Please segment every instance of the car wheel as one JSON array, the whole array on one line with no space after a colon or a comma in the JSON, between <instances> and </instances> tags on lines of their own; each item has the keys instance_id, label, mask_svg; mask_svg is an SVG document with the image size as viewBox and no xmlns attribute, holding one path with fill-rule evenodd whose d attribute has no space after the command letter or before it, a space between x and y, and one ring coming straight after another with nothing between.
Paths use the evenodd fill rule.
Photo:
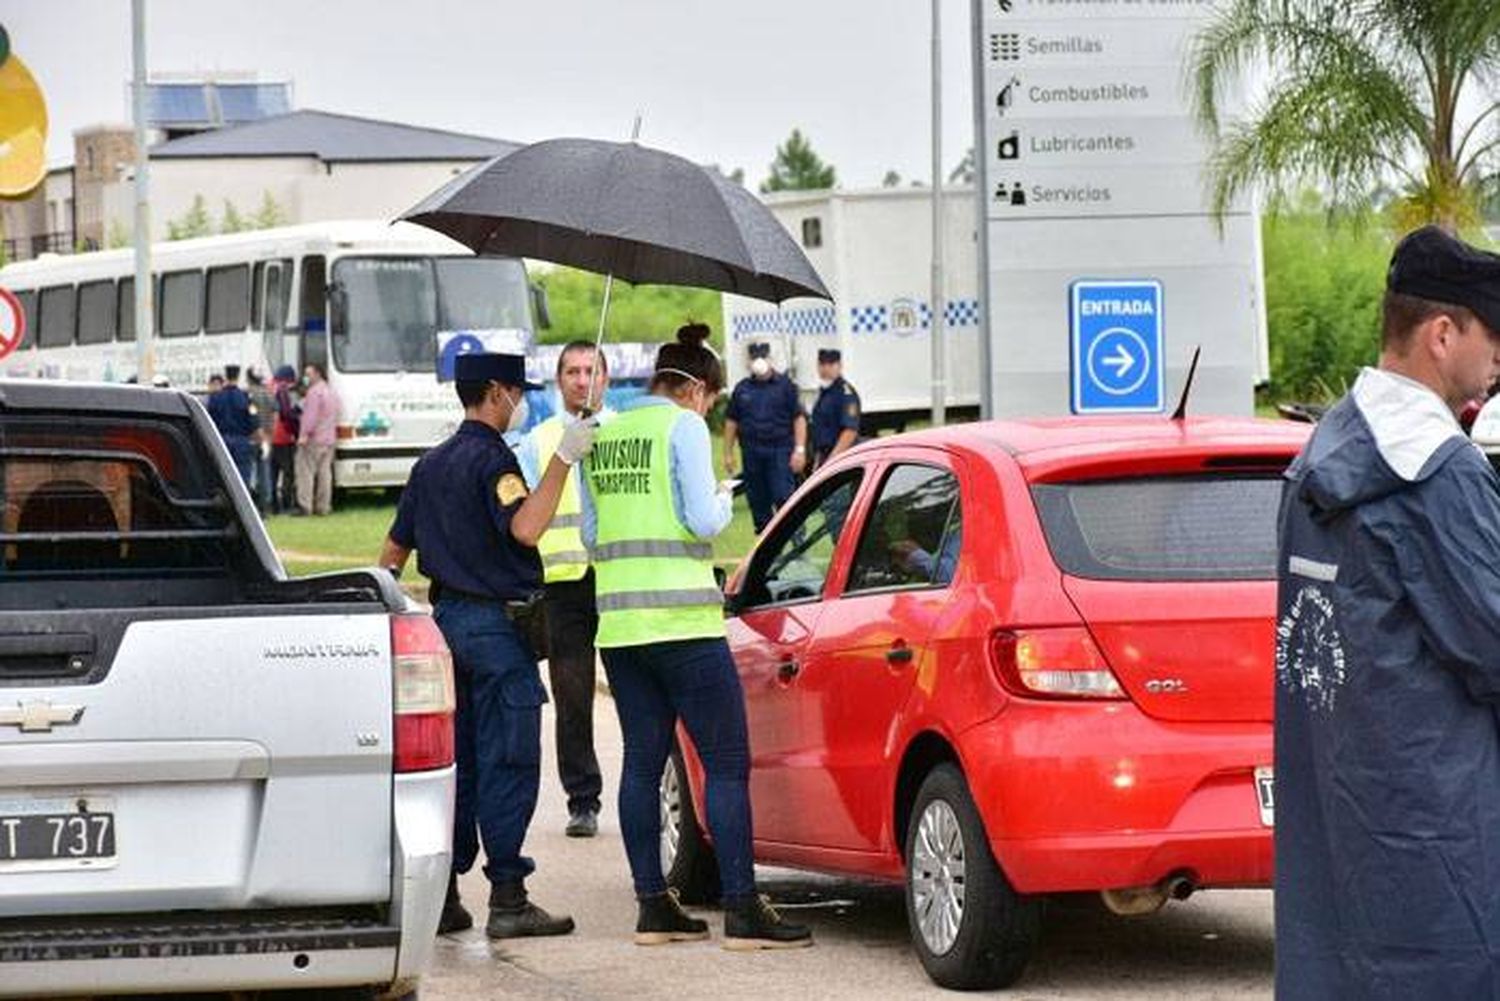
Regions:
<instances>
[{"instance_id":1,"label":"car wheel","mask_svg":"<svg viewBox=\"0 0 1500 1001\"><path fill-rule=\"evenodd\" d=\"M662 870L669 885L677 890L681 901L686 904L705 904L718 900L720 893L718 866L713 850L703 834L688 785L681 751L674 747L664 770L659 795L661 818L660 850Z\"/></svg>"},{"instance_id":2,"label":"car wheel","mask_svg":"<svg viewBox=\"0 0 1500 1001\"><path fill-rule=\"evenodd\" d=\"M951 764L941 764L928 774L918 791L906 836L906 902L911 936L922 965L933 981L949 989L972 990L1005 987L1017 981L1036 946L1041 928L1039 903L1013 891L992 855L984 827L961 772Z\"/></svg>"}]
</instances>

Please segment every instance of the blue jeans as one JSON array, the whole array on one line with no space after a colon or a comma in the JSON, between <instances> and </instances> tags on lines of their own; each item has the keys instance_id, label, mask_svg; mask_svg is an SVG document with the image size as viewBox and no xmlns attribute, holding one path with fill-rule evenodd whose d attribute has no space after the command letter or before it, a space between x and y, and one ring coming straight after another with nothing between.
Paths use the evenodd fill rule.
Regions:
<instances>
[{"instance_id":1,"label":"blue jeans","mask_svg":"<svg viewBox=\"0 0 1500 1001\"><path fill-rule=\"evenodd\" d=\"M680 716L706 771L705 812L719 863L722 892L726 904L739 903L754 896L751 813L748 788L749 750L743 690L725 639L699 639L601 650L624 739L624 756L618 806L622 834L637 897L665 893L667 886L661 867L659 788Z\"/></svg>"},{"instance_id":2,"label":"blue jeans","mask_svg":"<svg viewBox=\"0 0 1500 1001\"><path fill-rule=\"evenodd\" d=\"M237 435L230 435L225 437L225 442L234 464L242 480L254 497L254 489L253 478L256 458L255 449L248 437Z\"/></svg>"},{"instance_id":3,"label":"blue jeans","mask_svg":"<svg viewBox=\"0 0 1500 1001\"><path fill-rule=\"evenodd\" d=\"M533 653L499 604L444 597L436 604L433 615L453 655L457 700L455 723L457 787L453 841L453 868L462 874L474 866L481 838L487 861L484 872L493 885L519 882L536 869L533 861L520 853L539 793L541 750L541 708L546 699Z\"/></svg>"},{"instance_id":4,"label":"blue jeans","mask_svg":"<svg viewBox=\"0 0 1500 1001\"><path fill-rule=\"evenodd\" d=\"M796 486L790 467L792 445L770 446L742 444L741 449L743 477L755 532L760 533L770 521L774 513L791 496Z\"/></svg>"}]
</instances>

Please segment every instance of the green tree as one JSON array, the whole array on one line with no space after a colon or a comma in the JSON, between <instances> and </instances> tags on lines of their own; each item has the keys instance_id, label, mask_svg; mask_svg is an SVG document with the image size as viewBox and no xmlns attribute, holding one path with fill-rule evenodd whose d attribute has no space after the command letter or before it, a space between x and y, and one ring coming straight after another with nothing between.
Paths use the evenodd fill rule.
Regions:
<instances>
[{"instance_id":1,"label":"green tree","mask_svg":"<svg viewBox=\"0 0 1500 1001\"><path fill-rule=\"evenodd\" d=\"M689 320L705 321L714 331L714 342L722 346L721 295L715 291L675 286L646 285L636 286L617 280L613 284L605 334L606 340L656 342L670 340L678 327ZM563 343L576 339L592 340L597 336L600 309L603 301L604 277L590 272L559 266L532 274L532 280L547 291L551 329L539 332L543 343Z\"/></svg>"},{"instance_id":2,"label":"green tree","mask_svg":"<svg viewBox=\"0 0 1500 1001\"><path fill-rule=\"evenodd\" d=\"M787 141L777 148L776 155L770 167L770 175L761 185L762 193L789 190L817 190L834 188L836 184L836 173L834 167L823 162L799 129L794 129Z\"/></svg>"},{"instance_id":3,"label":"green tree","mask_svg":"<svg viewBox=\"0 0 1500 1001\"><path fill-rule=\"evenodd\" d=\"M231 201L225 199L223 203L223 210L218 232L227 234L240 232L253 228L252 223L248 221L241 215Z\"/></svg>"},{"instance_id":4,"label":"green tree","mask_svg":"<svg viewBox=\"0 0 1500 1001\"><path fill-rule=\"evenodd\" d=\"M169 240L181 240L212 235L213 227L207 211L204 197L200 194L195 196L189 210L175 220L168 220L167 227Z\"/></svg>"},{"instance_id":5,"label":"green tree","mask_svg":"<svg viewBox=\"0 0 1500 1001\"><path fill-rule=\"evenodd\" d=\"M1433 221L1453 230L1477 224L1480 182L1500 141L1495 127L1500 105L1484 87L1500 68L1500 3L1484 0L1227 0L1195 39L1190 65L1196 116L1217 142L1208 168L1213 208L1221 214L1236 196L1262 185L1282 194L1313 183L1328 193L1334 211L1359 213L1382 183L1394 181L1400 189L1391 214L1399 229ZM1229 93L1263 62L1269 69L1264 95L1241 120L1222 121Z\"/></svg>"},{"instance_id":6,"label":"green tree","mask_svg":"<svg viewBox=\"0 0 1500 1001\"><path fill-rule=\"evenodd\" d=\"M900 173L893 169L888 169L882 179L881 186L885 188L890 188L899 187L902 179Z\"/></svg>"},{"instance_id":7,"label":"green tree","mask_svg":"<svg viewBox=\"0 0 1500 1001\"><path fill-rule=\"evenodd\" d=\"M287 224L288 219L284 211L269 191L265 190L260 206L251 218L251 229L265 229L277 227Z\"/></svg>"},{"instance_id":8,"label":"green tree","mask_svg":"<svg viewBox=\"0 0 1500 1001\"><path fill-rule=\"evenodd\" d=\"M123 248L130 245L132 241L131 235L122 222L117 218L110 221L106 235L106 248L111 249Z\"/></svg>"}]
</instances>

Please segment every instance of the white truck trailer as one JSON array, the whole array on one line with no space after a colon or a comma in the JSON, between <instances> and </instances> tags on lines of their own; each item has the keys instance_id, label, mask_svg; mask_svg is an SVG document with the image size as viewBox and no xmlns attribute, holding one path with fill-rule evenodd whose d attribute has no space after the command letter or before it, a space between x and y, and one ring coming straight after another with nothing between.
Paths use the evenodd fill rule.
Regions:
<instances>
[{"instance_id":1,"label":"white truck trailer","mask_svg":"<svg viewBox=\"0 0 1500 1001\"><path fill-rule=\"evenodd\" d=\"M766 196L766 204L799 243L835 298L833 302L803 298L775 304L727 294L722 298L730 386L748 372L747 345L761 341L770 343L773 364L793 378L810 402L817 390L817 350L834 347L842 351L845 376L860 392L868 432L881 427L898 427L908 419L931 412L931 324L932 196L929 188L908 187L851 191L837 190L780 193ZM947 406L962 415L977 416L980 397L980 359L981 314L977 289L976 201L972 187L958 186L944 191L945 315Z\"/></svg>"}]
</instances>

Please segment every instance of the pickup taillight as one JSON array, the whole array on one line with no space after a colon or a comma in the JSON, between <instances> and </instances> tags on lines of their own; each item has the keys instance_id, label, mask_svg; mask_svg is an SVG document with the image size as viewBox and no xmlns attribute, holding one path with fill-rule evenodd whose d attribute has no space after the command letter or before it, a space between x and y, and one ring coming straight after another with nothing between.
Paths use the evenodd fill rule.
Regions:
<instances>
[{"instance_id":1,"label":"pickup taillight","mask_svg":"<svg viewBox=\"0 0 1500 1001\"><path fill-rule=\"evenodd\" d=\"M454 763L454 738L453 721L456 704L451 655L438 627L430 616L425 614L398 614L391 617L394 682L394 769L398 774L446 767Z\"/></svg>"}]
</instances>

